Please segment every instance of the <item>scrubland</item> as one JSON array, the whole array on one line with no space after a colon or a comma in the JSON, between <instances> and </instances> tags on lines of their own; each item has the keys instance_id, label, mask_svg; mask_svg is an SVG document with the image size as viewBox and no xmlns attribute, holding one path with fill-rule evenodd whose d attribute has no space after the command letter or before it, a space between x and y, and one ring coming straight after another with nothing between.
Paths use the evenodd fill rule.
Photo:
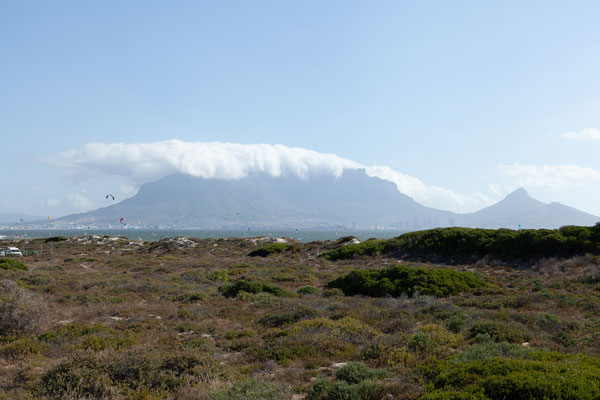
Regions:
<instances>
[{"instance_id":1,"label":"scrubland","mask_svg":"<svg viewBox=\"0 0 600 400\"><path fill-rule=\"evenodd\" d=\"M595 254L596 232L592 229L585 245L570 254L564 250L527 258L520 247L512 259L484 249L470 255L463 248L457 256L437 239L457 232L437 232L427 248L410 239L418 252L399 251L394 241L368 241L357 245L344 238L336 241L271 243L270 238L240 239L171 238L147 243L121 238L85 237L6 241L4 247L14 245L26 251L27 257L0 262L0 399L177 399L181 400L286 399L328 400L350 399L600 399L600 258ZM562 241L557 233L552 240Z\"/></svg>"}]
</instances>

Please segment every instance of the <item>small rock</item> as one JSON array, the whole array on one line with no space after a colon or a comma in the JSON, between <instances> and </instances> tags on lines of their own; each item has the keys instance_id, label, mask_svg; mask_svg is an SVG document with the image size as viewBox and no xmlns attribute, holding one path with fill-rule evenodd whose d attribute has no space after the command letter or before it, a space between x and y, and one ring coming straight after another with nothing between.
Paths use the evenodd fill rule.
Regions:
<instances>
[{"instance_id":1,"label":"small rock","mask_svg":"<svg viewBox=\"0 0 600 400\"><path fill-rule=\"evenodd\" d=\"M347 365L347 362L341 362L337 363L334 363L332 364L332 368L339 368L343 367Z\"/></svg>"},{"instance_id":2,"label":"small rock","mask_svg":"<svg viewBox=\"0 0 600 400\"><path fill-rule=\"evenodd\" d=\"M528 342L524 342L520 344L522 345L520 346L526 347L530 347L530 343Z\"/></svg>"}]
</instances>

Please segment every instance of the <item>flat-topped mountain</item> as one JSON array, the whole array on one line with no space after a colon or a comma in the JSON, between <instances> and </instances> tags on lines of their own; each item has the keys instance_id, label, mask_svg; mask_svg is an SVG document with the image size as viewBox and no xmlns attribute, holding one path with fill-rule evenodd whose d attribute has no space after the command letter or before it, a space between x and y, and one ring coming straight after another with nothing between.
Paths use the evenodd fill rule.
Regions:
<instances>
[{"instance_id":1,"label":"flat-topped mountain","mask_svg":"<svg viewBox=\"0 0 600 400\"><path fill-rule=\"evenodd\" d=\"M304 179L295 176L277 177L254 175L238 180L204 179L181 174L176 174L142 185L136 195L119 203L86 213L69 215L55 220L59 224L70 223L84 225L110 225L117 226L121 224L167 227L188 227L222 229L243 229L253 227L276 228L353 227L361 228L386 227L409 230L448 226L464 226L498 228L554 228L566 225L594 225L600 218L557 203L548 204L531 198L524 189L518 189L496 204L471 214L459 214L423 206L410 197L399 192L394 183L367 175L364 170L346 170L342 176L320 175Z\"/></svg>"},{"instance_id":2,"label":"flat-topped mountain","mask_svg":"<svg viewBox=\"0 0 600 400\"><path fill-rule=\"evenodd\" d=\"M63 217L58 220L82 223L110 223L118 225L121 217L131 224L141 223L148 225L190 226L212 228L237 228L255 226L290 228L329 226L361 227L390 226L409 229L442 224L446 225L456 214L423 206L397 190L395 184L382 179L370 177L362 170L347 170L340 178L322 174L305 180L297 177L275 177L256 175L237 180L202 179L180 174L171 175L156 181L142 185L136 195L117 204L90 212Z\"/></svg>"}]
</instances>

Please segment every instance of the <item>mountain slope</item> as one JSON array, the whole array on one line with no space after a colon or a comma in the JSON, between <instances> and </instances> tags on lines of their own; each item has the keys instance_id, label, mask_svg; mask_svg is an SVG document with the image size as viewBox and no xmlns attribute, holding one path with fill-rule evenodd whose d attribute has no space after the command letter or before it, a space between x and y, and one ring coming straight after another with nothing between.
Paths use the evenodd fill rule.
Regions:
<instances>
[{"instance_id":1,"label":"mountain slope","mask_svg":"<svg viewBox=\"0 0 600 400\"><path fill-rule=\"evenodd\" d=\"M588 226L600 221L600 217L589 214L559 203L552 203L548 204L531 198L524 188L519 188L505 197L502 201L474 213L464 215L458 220L464 225L471 226L497 228L510 228L515 229L519 227L524 228L557 228L566 225L581 225Z\"/></svg>"},{"instance_id":2,"label":"mountain slope","mask_svg":"<svg viewBox=\"0 0 600 400\"><path fill-rule=\"evenodd\" d=\"M415 228L445 224L456 214L422 206L411 198L399 192L393 183L377 178L370 177L362 170L348 170L339 178L326 175L316 176L306 180L295 177L283 177L275 178L262 175L257 175L238 180L201 179L179 174L169 176L142 186L136 195L117 204L87 213L63 217L58 220L82 223L115 223L123 216L130 224L139 221L144 224L213 227L238 227L254 225L273 227L306 227L339 225L364 227L377 225L393 225L398 227Z\"/></svg>"},{"instance_id":3,"label":"mountain slope","mask_svg":"<svg viewBox=\"0 0 600 400\"><path fill-rule=\"evenodd\" d=\"M558 203L547 204L531 198L523 188L518 189L496 204L470 214L458 214L422 206L411 198L399 192L394 183L366 175L365 170L346 170L339 179L328 175L314 176L306 180L296 177L275 177L256 175L237 180L202 179L180 174L173 175L142 185L136 195L119 203L93 211L59 218L55 222L109 226L116 226L123 217L126 224L165 227L191 227L225 229L244 229L248 227L281 228L300 228L341 226L372 227L377 225L412 230L452 225L495 228L555 228L566 225L594 225L600 218Z\"/></svg>"}]
</instances>

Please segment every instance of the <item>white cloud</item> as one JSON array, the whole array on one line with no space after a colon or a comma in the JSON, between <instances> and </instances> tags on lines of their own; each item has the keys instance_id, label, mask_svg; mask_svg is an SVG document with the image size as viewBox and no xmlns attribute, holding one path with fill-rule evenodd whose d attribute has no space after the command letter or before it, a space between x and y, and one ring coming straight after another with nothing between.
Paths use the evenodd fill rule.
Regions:
<instances>
[{"instance_id":1,"label":"white cloud","mask_svg":"<svg viewBox=\"0 0 600 400\"><path fill-rule=\"evenodd\" d=\"M420 180L411 176L396 171L386 166L373 166L364 168L369 176L381 178L395 183L399 191L410 196L423 205L455 210L456 211L472 211L489 205L494 201L483 194L477 193L468 196L453 192L452 190L436 186L428 186Z\"/></svg>"},{"instance_id":2,"label":"white cloud","mask_svg":"<svg viewBox=\"0 0 600 400\"><path fill-rule=\"evenodd\" d=\"M365 166L351 160L329 153L322 153L302 148L294 148L281 145L259 144L245 145L232 143L210 142L185 142L174 139L155 143L122 144L90 143L79 149L72 149L58 154L51 158L50 162L68 171L73 178L83 179L105 174L127 178L133 187L172 173L183 173L207 179L241 179L253 173L265 173L274 177L294 175L307 179L310 175L324 173L339 177L345 169L356 169L365 168L368 175L378 177L395 183L400 192L410 196L424 205L462 212L471 211L490 204L492 200L481 194L462 195L445 188L427 185L418 179L383 166Z\"/></svg>"},{"instance_id":3,"label":"white cloud","mask_svg":"<svg viewBox=\"0 0 600 400\"><path fill-rule=\"evenodd\" d=\"M67 195L67 203L76 209L81 210L89 210L93 208L93 204L91 200L83 194L79 193L75 193Z\"/></svg>"},{"instance_id":4,"label":"white cloud","mask_svg":"<svg viewBox=\"0 0 600 400\"><path fill-rule=\"evenodd\" d=\"M589 140L590 141L600 141L600 129L594 128L587 128L589 129L584 129L578 132L572 131L563 133L561 136L565 138L570 140L585 141Z\"/></svg>"},{"instance_id":5,"label":"white cloud","mask_svg":"<svg viewBox=\"0 0 600 400\"><path fill-rule=\"evenodd\" d=\"M504 165L499 168L500 175L510 180L511 184L517 187L521 186L533 188L549 188L555 190L561 190L569 187L588 184L600 181L600 171L592 168L575 165L522 165L518 164Z\"/></svg>"},{"instance_id":6,"label":"white cloud","mask_svg":"<svg viewBox=\"0 0 600 400\"><path fill-rule=\"evenodd\" d=\"M44 202L43 207L46 208L54 208L58 206L62 203L61 200L54 198L49 198Z\"/></svg>"}]
</instances>

